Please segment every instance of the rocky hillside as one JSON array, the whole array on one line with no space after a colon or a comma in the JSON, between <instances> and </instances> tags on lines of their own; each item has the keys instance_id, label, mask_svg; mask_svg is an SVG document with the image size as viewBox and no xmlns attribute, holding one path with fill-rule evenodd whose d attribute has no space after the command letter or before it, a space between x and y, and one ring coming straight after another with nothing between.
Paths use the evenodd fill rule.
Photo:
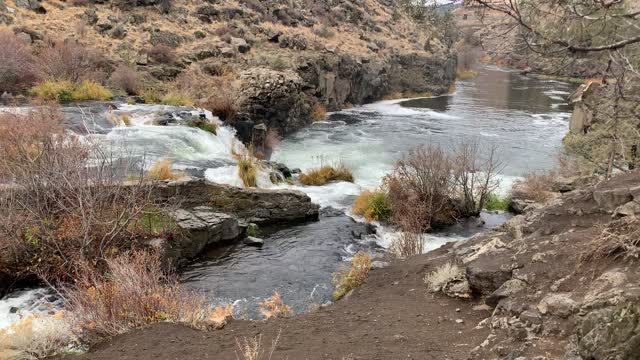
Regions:
<instances>
[{"instance_id":1,"label":"rocky hillside","mask_svg":"<svg viewBox=\"0 0 640 360\"><path fill-rule=\"evenodd\" d=\"M233 321L222 330L205 334L178 325L160 324L103 342L82 358L111 359L115 357L169 359L187 353L194 358L203 358L215 351L221 359L234 359L237 339L262 334L264 348L279 335L274 358L307 359L531 359L541 360L570 359L637 359L640 352L640 322L638 304L640 296L638 261L640 224L636 216L640 211L640 172L631 172L594 185L582 186L571 191L571 181L560 187L565 192L544 205L528 206L524 215L517 216L496 230L479 235L467 241L448 244L428 254L386 264L379 261L365 284L335 304L298 317L257 322ZM170 350L154 351L154 344L169 340L174 344Z\"/></svg>"},{"instance_id":2,"label":"rocky hillside","mask_svg":"<svg viewBox=\"0 0 640 360\"><path fill-rule=\"evenodd\" d=\"M179 0L69 0L1 0L0 5L0 28L8 28L36 49L51 41L78 42L84 46L97 49L108 61L111 69L100 75L106 83L120 64L132 67L144 77L146 91L164 92L175 89L185 90L197 101L210 100L208 107L236 125L243 140L249 140L254 126L263 123L283 135L322 117L326 112L405 93L444 93L455 79L455 59L438 29L418 28L391 0L211 0L205 1Z\"/></svg>"}]
</instances>

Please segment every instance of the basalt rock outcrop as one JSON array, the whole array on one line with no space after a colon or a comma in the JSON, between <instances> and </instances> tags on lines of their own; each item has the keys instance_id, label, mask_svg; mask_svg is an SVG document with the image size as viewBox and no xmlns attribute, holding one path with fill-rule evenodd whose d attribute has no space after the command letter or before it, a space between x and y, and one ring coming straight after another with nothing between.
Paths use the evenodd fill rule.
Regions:
<instances>
[{"instance_id":1,"label":"basalt rock outcrop","mask_svg":"<svg viewBox=\"0 0 640 360\"><path fill-rule=\"evenodd\" d=\"M394 55L384 60L378 59L356 57L349 55L324 54L310 57L301 57L297 69L293 70L280 71L263 68L256 68L245 71L240 76L242 83L237 104L239 115L233 125L239 130L239 137L244 141L249 141L254 126L262 123L284 135L291 133L311 123L313 105L318 104L330 111L337 111L351 104L363 104L380 100L386 95L393 93L440 94L446 93L455 80L456 72L456 59L452 56L429 56L414 53Z\"/></svg>"},{"instance_id":2,"label":"basalt rock outcrop","mask_svg":"<svg viewBox=\"0 0 640 360\"><path fill-rule=\"evenodd\" d=\"M248 224L268 224L316 220L319 215L319 206L312 203L307 195L298 191L278 190L246 189L212 183L202 179L186 178L182 180L158 183L154 189L154 195L158 200L176 203L178 208L169 212L168 216L176 225L175 233L169 238L157 238L148 242L149 246L160 249L164 266L181 266L199 255L206 247L218 244L246 240Z\"/></svg>"}]
</instances>

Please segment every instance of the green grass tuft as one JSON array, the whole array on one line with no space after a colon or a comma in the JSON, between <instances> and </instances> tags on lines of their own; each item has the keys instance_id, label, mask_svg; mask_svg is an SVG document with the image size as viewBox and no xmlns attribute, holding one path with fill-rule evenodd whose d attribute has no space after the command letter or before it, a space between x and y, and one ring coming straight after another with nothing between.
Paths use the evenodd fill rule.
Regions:
<instances>
[{"instance_id":1,"label":"green grass tuft","mask_svg":"<svg viewBox=\"0 0 640 360\"><path fill-rule=\"evenodd\" d=\"M512 201L510 196L505 196L503 197L499 195L491 193L488 197L484 205L485 210L492 211L498 210L503 211L508 211Z\"/></svg>"}]
</instances>

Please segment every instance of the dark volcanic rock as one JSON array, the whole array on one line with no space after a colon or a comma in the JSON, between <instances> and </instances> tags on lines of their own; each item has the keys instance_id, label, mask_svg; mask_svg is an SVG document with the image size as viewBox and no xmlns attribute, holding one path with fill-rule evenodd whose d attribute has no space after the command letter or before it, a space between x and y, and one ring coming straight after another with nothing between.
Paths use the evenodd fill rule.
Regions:
<instances>
[{"instance_id":1,"label":"dark volcanic rock","mask_svg":"<svg viewBox=\"0 0 640 360\"><path fill-rule=\"evenodd\" d=\"M475 293L485 295L491 294L512 277L512 272L503 270L497 264L491 265L493 264L474 264L467 267L466 272L466 276L471 289Z\"/></svg>"}]
</instances>

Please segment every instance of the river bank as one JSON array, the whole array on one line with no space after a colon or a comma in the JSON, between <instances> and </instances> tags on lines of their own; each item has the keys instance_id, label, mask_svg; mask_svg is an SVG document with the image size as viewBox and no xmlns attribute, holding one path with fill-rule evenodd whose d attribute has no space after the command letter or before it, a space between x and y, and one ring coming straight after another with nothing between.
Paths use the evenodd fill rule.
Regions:
<instances>
[{"instance_id":1,"label":"river bank","mask_svg":"<svg viewBox=\"0 0 640 360\"><path fill-rule=\"evenodd\" d=\"M632 211L623 211L636 201L640 173L632 172L592 186L586 186L564 194L542 207L515 218L497 229L461 242L449 244L423 255L393 262L386 268L373 270L365 285L343 300L305 315L259 322L233 321L222 330L207 334L173 324L159 324L107 340L79 359L171 359L186 354L195 359L235 359L239 350L236 341L260 336L263 351L270 352L271 341L276 341L273 353L275 359L473 359L499 358L554 359L633 358L639 349L636 339L640 336L637 303L640 293L636 280L640 279L632 249L601 253L610 244L598 240L605 233L599 223L621 236L629 235L639 227ZM460 272L449 276L443 292L428 290L424 279L447 263L459 264ZM169 348L157 348L157 344L168 341L173 345ZM621 221L631 227L619 228ZM617 220L611 218L611 212L618 214Z\"/></svg>"},{"instance_id":2,"label":"river bank","mask_svg":"<svg viewBox=\"0 0 640 360\"><path fill-rule=\"evenodd\" d=\"M514 179L530 171L545 170L554 166L569 115L564 97L571 89L570 85L559 82L531 79L503 69L489 68L482 70L476 80L458 83L458 90L451 95L421 99L386 101L331 114L327 119L284 139L272 159L306 170L315 167L322 161L342 161L354 171L355 183L338 182L319 187L270 183L268 169L258 172L258 183L263 188L297 190L306 193L314 203L339 210L327 221L303 225L271 235L267 232L261 234L267 244L264 250L234 250L235 245L225 246L197 259L182 278L187 285L197 290L204 290L219 302L237 302L240 308L255 308L255 304L277 290L295 305L296 312L305 312L312 304L324 304L330 300L332 291L331 276L343 262L360 250L385 251L397 234L393 229L379 228L377 235L363 229L348 216L361 220L350 212L354 197L364 189L377 187L399 158L412 147L425 142L434 142L446 147L454 139L461 137L477 138L500 145L507 166L501 174L506 192ZM118 148L123 155L144 154L148 165L169 157L175 170L218 183L243 186L238 174L234 152L243 152L231 128L218 126L217 135L180 125L192 118L212 115L191 109L167 106L118 104L114 111L101 104L95 104L83 109L74 106L63 108L66 128L80 130L89 128L106 146ZM492 228L509 218L488 213L483 217L487 227L467 226L425 236L426 248L431 250L447 242L463 240L480 231ZM247 267L266 274L277 272L290 280L283 282L260 281ZM316 256L332 259L318 267L304 266ZM129 126L113 124L109 117L125 117L129 117ZM299 238L307 238L314 233L319 244L301 244ZM244 294L234 289L236 283L249 284ZM377 156L369 156L372 148L377 149ZM190 194L192 201L203 191ZM513 142L514 136L528 141ZM269 250L272 243L283 247ZM91 114L90 120L84 117L85 112ZM400 135L405 141L394 141ZM292 268L305 270L289 272ZM528 161L515 161L519 157Z\"/></svg>"}]
</instances>

